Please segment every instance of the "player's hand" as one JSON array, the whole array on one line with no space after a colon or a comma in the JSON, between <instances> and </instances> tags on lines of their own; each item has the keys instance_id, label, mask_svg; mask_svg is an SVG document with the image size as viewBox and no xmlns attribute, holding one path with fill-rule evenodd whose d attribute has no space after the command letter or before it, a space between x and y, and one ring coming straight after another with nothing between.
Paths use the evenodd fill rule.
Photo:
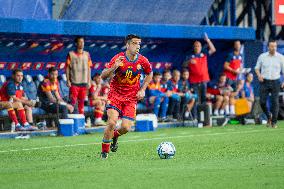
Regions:
<instances>
[{"instance_id":1,"label":"player's hand","mask_svg":"<svg viewBox=\"0 0 284 189\"><path fill-rule=\"evenodd\" d=\"M206 42L210 41L210 40L206 32L204 34L204 39Z\"/></svg>"},{"instance_id":2,"label":"player's hand","mask_svg":"<svg viewBox=\"0 0 284 189\"><path fill-rule=\"evenodd\" d=\"M138 100L142 100L145 96L145 91L143 90L139 90L137 94L137 98Z\"/></svg>"},{"instance_id":3,"label":"player's hand","mask_svg":"<svg viewBox=\"0 0 284 189\"><path fill-rule=\"evenodd\" d=\"M36 103L36 101L28 100L26 103L26 105L31 106L29 107L34 107Z\"/></svg>"},{"instance_id":4,"label":"player's hand","mask_svg":"<svg viewBox=\"0 0 284 189\"><path fill-rule=\"evenodd\" d=\"M238 75L239 73L240 75L241 71L239 67L237 70L234 70L234 73Z\"/></svg>"},{"instance_id":5,"label":"player's hand","mask_svg":"<svg viewBox=\"0 0 284 189\"><path fill-rule=\"evenodd\" d=\"M70 113L73 113L74 109L74 107L72 105L68 104L66 106Z\"/></svg>"},{"instance_id":6,"label":"player's hand","mask_svg":"<svg viewBox=\"0 0 284 189\"><path fill-rule=\"evenodd\" d=\"M284 81L281 85L282 90L284 87Z\"/></svg>"},{"instance_id":7,"label":"player's hand","mask_svg":"<svg viewBox=\"0 0 284 189\"><path fill-rule=\"evenodd\" d=\"M123 63L124 57L125 56L119 56L115 61L114 65L112 66L116 69Z\"/></svg>"},{"instance_id":8,"label":"player's hand","mask_svg":"<svg viewBox=\"0 0 284 189\"><path fill-rule=\"evenodd\" d=\"M264 80L262 76L261 75L259 76L258 77L259 82L263 82Z\"/></svg>"},{"instance_id":9,"label":"player's hand","mask_svg":"<svg viewBox=\"0 0 284 189\"><path fill-rule=\"evenodd\" d=\"M71 86L71 82L69 81L68 80L66 84L67 86L68 87L70 88Z\"/></svg>"}]
</instances>

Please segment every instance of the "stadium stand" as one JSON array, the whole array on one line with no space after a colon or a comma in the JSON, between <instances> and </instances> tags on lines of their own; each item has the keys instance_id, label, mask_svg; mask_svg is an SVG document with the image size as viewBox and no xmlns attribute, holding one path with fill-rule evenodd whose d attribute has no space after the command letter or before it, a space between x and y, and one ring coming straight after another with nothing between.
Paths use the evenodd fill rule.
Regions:
<instances>
[{"instance_id":1,"label":"stadium stand","mask_svg":"<svg viewBox=\"0 0 284 189\"><path fill-rule=\"evenodd\" d=\"M0 16L2 18L23 18L28 19L26 18L35 19L51 19L52 17L52 1L48 0L30 0L20 1L14 0L11 0L7 1L1 1L1 5Z\"/></svg>"},{"instance_id":2,"label":"stadium stand","mask_svg":"<svg viewBox=\"0 0 284 189\"><path fill-rule=\"evenodd\" d=\"M111 22L145 23L166 24L177 24L196 25L200 24L200 23L214 1L212 0L203 0L198 2L203 6L196 6L196 0L171 0L167 1L161 0L155 1L155 3L150 6L148 1L137 1L134 3L130 0L119 0L113 1L95 0L73 0L67 9L65 13L62 18L66 20L81 20ZM86 12L89 14L82 14Z\"/></svg>"}]
</instances>

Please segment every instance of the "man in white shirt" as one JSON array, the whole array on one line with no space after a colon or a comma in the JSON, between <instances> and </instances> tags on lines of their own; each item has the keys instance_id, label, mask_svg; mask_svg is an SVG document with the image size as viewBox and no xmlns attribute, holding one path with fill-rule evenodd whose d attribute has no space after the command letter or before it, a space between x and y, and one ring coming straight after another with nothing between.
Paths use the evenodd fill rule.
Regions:
<instances>
[{"instance_id":1,"label":"man in white shirt","mask_svg":"<svg viewBox=\"0 0 284 189\"><path fill-rule=\"evenodd\" d=\"M274 40L270 40L268 43L268 52L262 53L258 58L257 63L255 67L255 71L257 75L258 79L260 83L260 104L262 108L268 119L267 127L277 128L277 120L279 108L279 103L278 99L280 88L284 86L280 84L280 73L284 74L284 56L277 52L277 42ZM270 111L268 108L266 103L270 92L271 95Z\"/></svg>"}]
</instances>

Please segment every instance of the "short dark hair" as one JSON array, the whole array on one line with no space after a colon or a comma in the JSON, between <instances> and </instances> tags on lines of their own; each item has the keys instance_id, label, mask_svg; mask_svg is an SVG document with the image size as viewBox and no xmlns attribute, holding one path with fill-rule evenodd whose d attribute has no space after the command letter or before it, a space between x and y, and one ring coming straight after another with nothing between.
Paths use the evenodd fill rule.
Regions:
<instances>
[{"instance_id":1,"label":"short dark hair","mask_svg":"<svg viewBox=\"0 0 284 189\"><path fill-rule=\"evenodd\" d=\"M13 69L12 75L16 75L16 73L21 72L23 72L23 70L19 68L18 68L14 70Z\"/></svg>"},{"instance_id":2,"label":"short dark hair","mask_svg":"<svg viewBox=\"0 0 284 189\"><path fill-rule=\"evenodd\" d=\"M220 76L220 78L225 76L226 78L226 74L225 73L221 73L223 74L220 74L219 78Z\"/></svg>"},{"instance_id":3,"label":"short dark hair","mask_svg":"<svg viewBox=\"0 0 284 189\"><path fill-rule=\"evenodd\" d=\"M125 45L127 43L134 38L141 39L141 37L135 34L128 34L125 38Z\"/></svg>"},{"instance_id":4,"label":"short dark hair","mask_svg":"<svg viewBox=\"0 0 284 189\"><path fill-rule=\"evenodd\" d=\"M153 76L161 76L161 73L159 72L155 72L154 71Z\"/></svg>"},{"instance_id":5,"label":"short dark hair","mask_svg":"<svg viewBox=\"0 0 284 189\"><path fill-rule=\"evenodd\" d=\"M186 68L183 68L181 73L188 72L190 71Z\"/></svg>"},{"instance_id":6,"label":"short dark hair","mask_svg":"<svg viewBox=\"0 0 284 189\"><path fill-rule=\"evenodd\" d=\"M166 73L170 73L172 72L168 69L167 69L163 71L163 75Z\"/></svg>"},{"instance_id":7,"label":"short dark hair","mask_svg":"<svg viewBox=\"0 0 284 189\"><path fill-rule=\"evenodd\" d=\"M76 36L74 40L74 43L78 43L79 39L84 39L84 37L82 36Z\"/></svg>"},{"instance_id":8,"label":"short dark hair","mask_svg":"<svg viewBox=\"0 0 284 189\"><path fill-rule=\"evenodd\" d=\"M274 43L278 42L274 39L269 39L267 45L269 46L270 43Z\"/></svg>"},{"instance_id":9,"label":"short dark hair","mask_svg":"<svg viewBox=\"0 0 284 189\"><path fill-rule=\"evenodd\" d=\"M48 70L48 72L49 74L55 71L57 71L57 69L53 66L54 67L50 67Z\"/></svg>"}]
</instances>

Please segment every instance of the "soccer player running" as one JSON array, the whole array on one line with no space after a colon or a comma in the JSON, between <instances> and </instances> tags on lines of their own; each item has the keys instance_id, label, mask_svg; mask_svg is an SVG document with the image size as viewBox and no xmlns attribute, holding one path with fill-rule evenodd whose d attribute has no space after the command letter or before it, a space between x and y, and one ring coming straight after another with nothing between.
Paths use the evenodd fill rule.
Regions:
<instances>
[{"instance_id":1,"label":"soccer player running","mask_svg":"<svg viewBox=\"0 0 284 189\"><path fill-rule=\"evenodd\" d=\"M108 63L100 76L104 79L114 76L113 77L110 84L110 91L108 95L108 105L106 106L108 119L103 138L102 143L102 147L101 158L106 159L108 156L109 151L116 152L118 147L117 141L119 136L127 133L131 128L134 123L136 115L136 106L138 101L144 98L146 89L151 80L153 75L151 66L147 58L143 56L139 53L141 43L141 39L138 35L128 34L125 39L126 47L126 52L122 52L114 56L111 60L109 64ZM116 130L115 128L117 121L120 116L122 120L121 127ZM140 77L143 72L146 76L143 83L140 88Z\"/></svg>"}]
</instances>

